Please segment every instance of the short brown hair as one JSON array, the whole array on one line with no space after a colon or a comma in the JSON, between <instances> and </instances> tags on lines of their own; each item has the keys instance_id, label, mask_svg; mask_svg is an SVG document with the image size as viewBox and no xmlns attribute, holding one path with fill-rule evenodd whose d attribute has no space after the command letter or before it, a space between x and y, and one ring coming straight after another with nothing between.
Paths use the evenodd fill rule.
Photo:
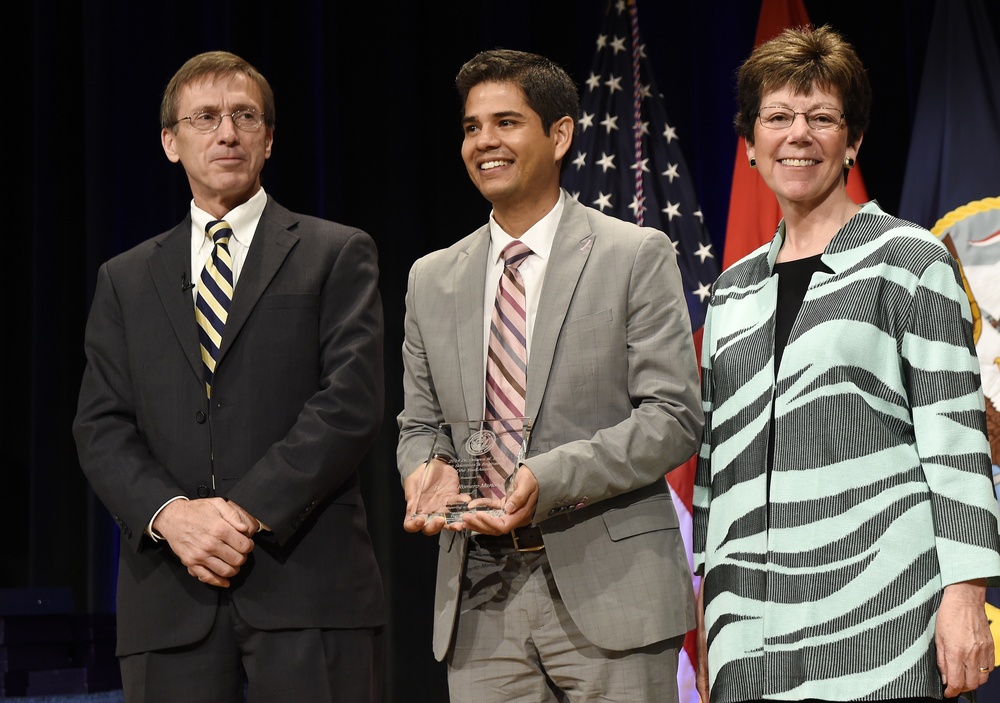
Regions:
<instances>
[{"instance_id":1,"label":"short brown hair","mask_svg":"<svg viewBox=\"0 0 1000 703\"><path fill-rule=\"evenodd\" d=\"M268 129L273 129L275 122L275 107L273 91L264 76L245 60L234 54L223 51L212 51L197 55L186 61L170 80L164 92L160 109L160 120L162 129L171 129L178 123L176 113L179 93L183 87L193 82L207 78L240 74L246 75L258 88L263 103L264 123Z\"/></svg>"},{"instance_id":2,"label":"short brown hair","mask_svg":"<svg viewBox=\"0 0 1000 703\"><path fill-rule=\"evenodd\" d=\"M854 144L868 127L872 97L871 89L866 70L853 48L841 35L826 25L816 29L801 27L785 29L781 34L757 47L738 70L737 79L738 111L734 120L737 133L752 145L754 141L754 127L764 94L788 86L799 94L807 94L817 87L841 95L848 132L848 142Z\"/></svg>"}]
</instances>

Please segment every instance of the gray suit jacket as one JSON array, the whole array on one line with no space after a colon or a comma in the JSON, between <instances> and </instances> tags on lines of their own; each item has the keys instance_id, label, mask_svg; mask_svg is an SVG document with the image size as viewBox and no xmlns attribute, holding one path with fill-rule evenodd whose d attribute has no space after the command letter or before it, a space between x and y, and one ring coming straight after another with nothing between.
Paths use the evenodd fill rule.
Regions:
<instances>
[{"instance_id":1,"label":"gray suit jacket","mask_svg":"<svg viewBox=\"0 0 1000 703\"><path fill-rule=\"evenodd\" d=\"M192 578L164 542L154 543L143 531L156 510L175 495L196 498L212 495L213 459L216 494L239 504L274 530L257 535L255 548L229 590L242 617L257 629L374 627L385 622L382 585L369 538L357 467L376 436L383 408L382 321L375 243L363 231L291 212L268 199L236 287L213 382L212 408L206 400L192 294L181 282L190 280L191 218L102 265L86 330L86 364L74 427L81 467L122 531L118 581L118 655L190 644L207 634L214 620L220 592Z\"/></svg>"},{"instance_id":2,"label":"gray suit jacket","mask_svg":"<svg viewBox=\"0 0 1000 703\"><path fill-rule=\"evenodd\" d=\"M596 645L611 650L633 649L682 634L694 626L692 578L664 474L695 454L703 423L698 394L699 381L689 318L673 248L664 233L617 220L567 198L547 267L532 336L527 375L526 414L534 421L526 462L540 483L535 522L544 533L546 552L563 601L582 632ZM490 238L485 226L454 245L421 258L411 268L408 284L403 352L405 408L399 416L398 466L404 479L426 460L439 421L482 417L485 370L483 360L484 289ZM454 626L467 545L466 534L447 532L440 536L433 651L438 659L446 657Z\"/></svg>"}]
</instances>

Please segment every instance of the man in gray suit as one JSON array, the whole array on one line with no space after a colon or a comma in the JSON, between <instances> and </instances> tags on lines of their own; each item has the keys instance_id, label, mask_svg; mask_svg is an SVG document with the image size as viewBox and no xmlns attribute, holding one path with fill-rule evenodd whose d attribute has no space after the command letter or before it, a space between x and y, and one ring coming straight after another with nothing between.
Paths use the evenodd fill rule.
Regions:
<instances>
[{"instance_id":1,"label":"man in gray suit","mask_svg":"<svg viewBox=\"0 0 1000 703\"><path fill-rule=\"evenodd\" d=\"M471 179L493 208L489 223L452 246L423 257L413 265L408 282L403 352L405 406L398 418L400 434L397 456L407 502L404 529L438 536L440 542L433 642L436 658L446 660L452 701L676 701L677 656L685 633L694 626L692 578L664 474L694 454L704 422L698 397L698 373L687 311L672 245L664 233L610 218L573 200L559 185L561 165L571 145L578 108L577 89L565 71L541 56L506 50L482 52L464 65L455 80L464 105L462 154ZM456 523L422 513L417 498L439 423L478 418L528 416L532 425L526 453L499 504L500 514L469 511ZM452 472L447 459L433 459L429 471ZM460 447L469 436L459 428L451 441ZM505 253L522 245L517 262Z\"/></svg>"},{"instance_id":2,"label":"man in gray suit","mask_svg":"<svg viewBox=\"0 0 1000 703\"><path fill-rule=\"evenodd\" d=\"M246 689L249 703L376 702L380 697L381 632L385 616L381 582L366 524L358 468L380 425L383 404L382 321L375 242L358 229L287 211L262 190L260 175L273 145L274 97L266 79L243 59L225 52L208 52L188 60L168 83L161 106L161 143L168 159L183 166L193 194L189 213L178 225L102 265L86 330L86 365L74 429L82 469L120 528L117 647L127 702L241 703Z\"/></svg>"}]
</instances>

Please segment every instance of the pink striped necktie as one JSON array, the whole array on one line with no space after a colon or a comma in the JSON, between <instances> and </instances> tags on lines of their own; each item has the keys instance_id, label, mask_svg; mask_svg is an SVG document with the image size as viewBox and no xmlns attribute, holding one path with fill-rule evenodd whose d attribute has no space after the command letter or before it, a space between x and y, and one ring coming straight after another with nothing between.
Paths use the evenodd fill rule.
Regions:
<instances>
[{"instance_id":1,"label":"pink striped necktie","mask_svg":"<svg viewBox=\"0 0 1000 703\"><path fill-rule=\"evenodd\" d=\"M525 290L518 268L533 251L518 240L507 245L503 250L504 268L499 282L491 321L486 368L485 403L485 419L492 420L523 417L525 412L525 398L527 357L526 334L527 327ZM485 497L504 498L504 482L516 467L523 436L521 422L504 427L509 431L501 433L491 451L492 461L483 463L480 480L481 492Z\"/></svg>"}]
</instances>

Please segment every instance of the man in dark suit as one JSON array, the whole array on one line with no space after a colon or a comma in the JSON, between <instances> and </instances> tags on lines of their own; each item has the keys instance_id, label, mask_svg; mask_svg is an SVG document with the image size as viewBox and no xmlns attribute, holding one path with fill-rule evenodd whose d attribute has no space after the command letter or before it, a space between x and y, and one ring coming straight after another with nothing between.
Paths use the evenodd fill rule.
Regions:
<instances>
[{"instance_id":1,"label":"man in dark suit","mask_svg":"<svg viewBox=\"0 0 1000 703\"><path fill-rule=\"evenodd\" d=\"M245 684L250 703L325 701L369 703L379 700L383 593L360 492L358 466L376 436L383 409L382 320L375 243L359 229L289 212L264 193L259 176L273 145L274 96L265 78L244 60L227 52L211 52L191 58L169 82L161 104L162 145L168 159L184 166L193 196L189 215L178 226L108 261L101 267L86 332L86 364L74 429L82 469L121 529L118 589L118 652L127 702L242 702Z\"/></svg>"},{"instance_id":2,"label":"man in dark suit","mask_svg":"<svg viewBox=\"0 0 1000 703\"><path fill-rule=\"evenodd\" d=\"M409 274L403 353L405 390L397 457L407 499L406 530L440 535L433 645L436 658L447 661L451 701L483 703L578 700L629 703L677 701L677 657L685 632L694 626L693 589L677 518L664 475L696 452L703 422L690 324L673 247L664 233L614 219L577 202L559 187L561 165L571 145L578 108L576 86L562 69L541 56L499 49L478 54L461 69L456 80L464 106L462 155L471 180L493 207L489 223L452 246L417 260ZM475 504L499 507L502 515L470 511L451 524L424 507L428 485L444 494L459 483L451 466L457 448L497 445L459 425L439 455L434 446L439 424L485 417L531 419L530 441L505 496L500 479L484 480L485 489L501 488L499 505L484 496ZM453 478L424 483L425 461L432 474Z\"/></svg>"}]
</instances>

